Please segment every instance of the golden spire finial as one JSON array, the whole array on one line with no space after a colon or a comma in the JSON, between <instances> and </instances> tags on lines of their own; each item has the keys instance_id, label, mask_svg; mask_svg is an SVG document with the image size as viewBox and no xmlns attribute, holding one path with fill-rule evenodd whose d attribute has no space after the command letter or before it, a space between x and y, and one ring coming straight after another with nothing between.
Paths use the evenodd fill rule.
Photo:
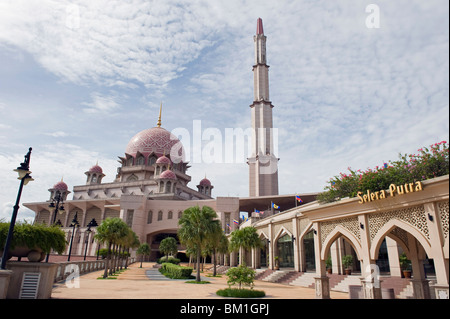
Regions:
<instances>
[{"instance_id":1,"label":"golden spire finial","mask_svg":"<svg viewBox=\"0 0 450 319\"><path fill-rule=\"evenodd\" d=\"M159 118L157 123L157 127L161 127L161 119L162 107L162 103L161 101L160 107Z\"/></svg>"}]
</instances>

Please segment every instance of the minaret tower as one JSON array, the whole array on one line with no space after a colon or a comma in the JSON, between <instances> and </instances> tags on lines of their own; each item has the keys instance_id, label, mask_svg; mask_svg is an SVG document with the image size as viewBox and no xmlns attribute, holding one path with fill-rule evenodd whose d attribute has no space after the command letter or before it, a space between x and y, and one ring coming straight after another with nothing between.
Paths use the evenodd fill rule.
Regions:
<instances>
[{"instance_id":1,"label":"minaret tower","mask_svg":"<svg viewBox=\"0 0 450 319\"><path fill-rule=\"evenodd\" d=\"M269 67L266 63L266 36L264 35L262 19L258 17L256 35L254 36L255 50L255 65L253 66L254 80L254 100L251 109L251 117L253 133L252 140L252 153L250 158L248 158L249 170L249 196L261 196L278 195L278 159L274 154L274 140L272 114L272 110L273 106L269 98L269 82L268 73Z\"/></svg>"}]
</instances>

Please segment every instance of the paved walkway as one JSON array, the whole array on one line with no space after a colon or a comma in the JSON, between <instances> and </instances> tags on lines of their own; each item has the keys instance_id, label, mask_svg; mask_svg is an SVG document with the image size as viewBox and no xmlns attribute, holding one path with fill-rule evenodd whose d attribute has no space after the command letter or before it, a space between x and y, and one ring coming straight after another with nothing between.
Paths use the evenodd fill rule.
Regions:
<instances>
[{"instance_id":1,"label":"paved walkway","mask_svg":"<svg viewBox=\"0 0 450 319\"><path fill-rule=\"evenodd\" d=\"M206 272L202 274L202 279L210 281L210 284L196 284L186 283L186 280L171 280L164 277L153 267L154 263L144 263L142 268L139 267L141 263L134 263L124 272L118 275L117 279L96 279L102 275L104 271L98 271L86 274L79 277L79 286L77 289L75 284L67 285L63 282L55 284L52 293L52 299L222 299L224 298L216 295L216 290L227 288L227 276L224 275L220 278L205 277L208 273ZM265 298L274 299L315 299L315 293L314 289L267 282L256 280L254 289L260 290L264 290L266 294ZM348 294L344 293L331 291L331 299L348 299Z\"/></svg>"}]
</instances>

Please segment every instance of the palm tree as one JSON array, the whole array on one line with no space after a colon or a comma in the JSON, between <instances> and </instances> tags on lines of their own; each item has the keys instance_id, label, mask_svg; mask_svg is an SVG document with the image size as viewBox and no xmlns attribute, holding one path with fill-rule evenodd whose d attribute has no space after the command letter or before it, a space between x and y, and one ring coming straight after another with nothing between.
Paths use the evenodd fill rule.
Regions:
<instances>
[{"instance_id":1,"label":"palm tree","mask_svg":"<svg viewBox=\"0 0 450 319\"><path fill-rule=\"evenodd\" d=\"M219 223L215 224L213 232L209 237L207 245L207 250L211 255L213 263L213 276L216 276L216 254L219 249L224 247L220 247L221 243L223 245L225 239L226 243L227 248L228 250L228 240L224 234L224 233L219 224L217 224ZM224 251L222 249L220 252Z\"/></svg>"},{"instance_id":2,"label":"palm tree","mask_svg":"<svg viewBox=\"0 0 450 319\"><path fill-rule=\"evenodd\" d=\"M201 209L198 205L194 207L191 207L185 210L179 221L180 227L178 231L178 237L183 244L189 247L195 247L197 254L197 272L196 281L200 282L200 263L201 253L210 237L215 231L219 223L216 212L210 207L204 205Z\"/></svg>"},{"instance_id":3,"label":"palm tree","mask_svg":"<svg viewBox=\"0 0 450 319\"><path fill-rule=\"evenodd\" d=\"M148 243L142 243L137 250L137 255L141 255L141 261L140 268L142 268L142 264L144 257L150 255L151 251L151 249Z\"/></svg>"},{"instance_id":4,"label":"palm tree","mask_svg":"<svg viewBox=\"0 0 450 319\"><path fill-rule=\"evenodd\" d=\"M166 255L166 262L168 262L168 258L169 254L174 255L178 252L177 242L175 238L171 237L166 237L168 238L163 239L160 244L159 249L161 252L162 253Z\"/></svg>"},{"instance_id":5,"label":"palm tree","mask_svg":"<svg viewBox=\"0 0 450 319\"><path fill-rule=\"evenodd\" d=\"M232 232L231 236L230 245L230 249L234 251L238 250L241 248L245 249L258 248L262 246L262 242L257 233L256 228L252 227L244 227L246 228L236 230ZM240 259L239 264L242 265L245 257L240 255Z\"/></svg>"},{"instance_id":6,"label":"palm tree","mask_svg":"<svg viewBox=\"0 0 450 319\"><path fill-rule=\"evenodd\" d=\"M107 257L105 264L105 269L104 273L103 278L106 278L108 274L108 269L112 267L110 266L111 256L111 250L112 246L116 244L119 240L126 236L129 228L126 223L119 218L115 217L116 218L106 218L97 228L97 232L95 236L96 240L102 243L106 243L108 248L108 252Z\"/></svg>"}]
</instances>

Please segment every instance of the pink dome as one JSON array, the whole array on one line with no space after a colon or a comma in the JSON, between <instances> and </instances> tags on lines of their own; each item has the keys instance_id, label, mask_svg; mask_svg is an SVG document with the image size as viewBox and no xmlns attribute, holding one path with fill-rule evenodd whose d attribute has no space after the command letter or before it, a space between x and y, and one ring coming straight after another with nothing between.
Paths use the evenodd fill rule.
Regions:
<instances>
[{"instance_id":1,"label":"pink dome","mask_svg":"<svg viewBox=\"0 0 450 319\"><path fill-rule=\"evenodd\" d=\"M175 174L175 172L174 174L171 170L168 170L164 171L164 172L160 174L159 178L164 179L172 179L176 180L177 178Z\"/></svg>"},{"instance_id":2,"label":"pink dome","mask_svg":"<svg viewBox=\"0 0 450 319\"><path fill-rule=\"evenodd\" d=\"M171 160L167 157L163 155L164 156L159 157L156 162L156 164L165 164L169 165L172 164Z\"/></svg>"},{"instance_id":3,"label":"pink dome","mask_svg":"<svg viewBox=\"0 0 450 319\"><path fill-rule=\"evenodd\" d=\"M205 178L201 180L199 184L201 186L211 186L211 184L210 180L209 180L206 178Z\"/></svg>"},{"instance_id":4,"label":"pink dome","mask_svg":"<svg viewBox=\"0 0 450 319\"><path fill-rule=\"evenodd\" d=\"M62 181L61 181L57 183L52 187L56 190L61 191L67 191L68 189L68 188L67 184Z\"/></svg>"},{"instance_id":5,"label":"pink dome","mask_svg":"<svg viewBox=\"0 0 450 319\"><path fill-rule=\"evenodd\" d=\"M166 153L171 153L172 147L176 144L180 142L178 138L170 132L160 127L155 127L148 129L144 130L135 135L129 142L126 149L125 153L135 157L138 152L142 154L147 157L154 152L157 156L161 156ZM178 155L182 157L183 151L182 145L176 145L179 150Z\"/></svg>"},{"instance_id":6,"label":"pink dome","mask_svg":"<svg viewBox=\"0 0 450 319\"><path fill-rule=\"evenodd\" d=\"M95 165L89 169L89 172L93 173L102 174L103 174L102 168L98 165Z\"/></svg>"}]
</instances>

